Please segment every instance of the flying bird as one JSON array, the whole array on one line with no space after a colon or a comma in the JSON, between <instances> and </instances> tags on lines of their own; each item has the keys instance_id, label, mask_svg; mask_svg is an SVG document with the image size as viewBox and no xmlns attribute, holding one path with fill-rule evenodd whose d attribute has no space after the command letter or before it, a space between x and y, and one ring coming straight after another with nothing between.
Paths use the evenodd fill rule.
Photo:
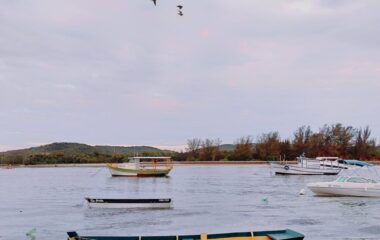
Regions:
<instances>
[{"instance_id":1,"label":"flying bird","mask_svg":"<svg viewBox=\"0 0 380 240\"><path fill-rule=\"evenodd\" d=\"M156 0L152 0L155 6L156 6Z\"/></svg>"},{"instance_id":2,"label":"flying bird","mask_svg":"<svg viewBox=\"0 0 380 240\"><path fill-rule=\"evenodd\" d=\"M183 16L183 14L182 10L183 6L181 5L177 5L178 10L178 14L179 16Z\"/></svg>"}]
</instances>

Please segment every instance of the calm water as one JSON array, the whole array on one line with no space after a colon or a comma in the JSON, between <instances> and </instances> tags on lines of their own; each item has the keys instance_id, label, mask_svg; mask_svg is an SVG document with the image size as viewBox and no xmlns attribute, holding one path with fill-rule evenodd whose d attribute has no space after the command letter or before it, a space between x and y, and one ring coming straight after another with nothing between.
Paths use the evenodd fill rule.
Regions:
<instances>
[{"instance_id":1,"label":"calm water","mask_svg":"<svg viewBox=\"0 0 380 240\"><path fill-rule=\"evenodd\" d=\"M32 228L37 228L37 239L66 239L66 231L75 230L85 235L147 235L212 233L290 228L306 234L306 239L380 239L380 199L342 197L338 198L326 197L315 197L306 187L306 183L321 180L333 180L335 176L271 176L268 166L176 166L167 178L112 178L105 168L24 168L0 171L0 240L26 239L25 233ZM116 198L173 198L173 208L162 210L127 210L105 209L88 209L84 201L84 196ZM301 188L306 189L306 195L298 195Z\"/></svg>"}]
</instances>

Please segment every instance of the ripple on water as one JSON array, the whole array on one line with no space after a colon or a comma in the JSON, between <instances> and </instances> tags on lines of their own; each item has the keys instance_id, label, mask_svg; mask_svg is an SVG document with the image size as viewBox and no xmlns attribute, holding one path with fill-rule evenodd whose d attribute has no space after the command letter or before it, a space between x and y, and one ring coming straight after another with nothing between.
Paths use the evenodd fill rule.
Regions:
<instances>
[{"instance_id":1,"label":"ripple on water","mask_svg":"<svg viewBox=\"0 0 380 240\"><path fill-rule=\"evenodd\" d=\"M372 226L361 228L358 230L364 233L374 234L379 235L379 236L378 240L380 237L380 225L374 225Z\"/></svg>"},{"instance_id":2,"label":"ripple on water","mask_svg":"<svg viewBox=\"0 0 380 240\"><path fill-rule=\"evenodd\" d=\"M290 225L299 225L303 226L310 225L318 225L322 223L323 222L314 219L308 218L301 218L297 219L293 219L289 221L286 222Z\"/></svg>"},{"instance_id":3,"label":"ripple on water","mask_svg":"<svg viewBox=\"0 0 380 240\"><path fill-rule=\"evenodd\" d=\"M341 204L349 207L360 207L367 206L366 202L362 201L358 201L354 202L341 202Z\"/></svg>"},{"instance_id":4,"label":"ripple on water","mask_svg":"<svg viewBox=\"0 0 380 240\"><path fill-rule=\"evenodd\" d=\"M107 171L90 168L15 169L0 175L0 193L7 193L0 196L0 239L9 240L24 239L26 231L34 227L38 228L38 239L66 239L65 231L75 230L87 235L138 235L193 234L203 232L226 232L290 228L305 234L308 240L319 239L380 239L379 215L380 203L379 199L359 198L324 198L316 197L307 190L305 195L299 196L300 189L307 189L306 184L310 182L329 181L335 177L315 176L270 176L268 166L176 166L170 174L171 178L112 178ZM151 198L170 197L173 201L173 207L169 209L144 210L140 209L88 209L84 200L84 196L110 197Z\"/></svg>"}]
</instances>

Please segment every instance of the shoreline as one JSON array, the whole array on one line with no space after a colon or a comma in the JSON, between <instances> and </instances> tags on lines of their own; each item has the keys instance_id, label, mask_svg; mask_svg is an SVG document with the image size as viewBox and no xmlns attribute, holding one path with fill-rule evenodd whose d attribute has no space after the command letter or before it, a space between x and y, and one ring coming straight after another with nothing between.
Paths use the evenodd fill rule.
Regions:
<instances>
[{"instance_id":1,"label":"shoreline","mask_svg":"<svg viewBox=\"0 0 380 240\"><path fill-rule=\"evenodd\" d=\"M269 161L219 161L215 162L211 161L173 161L173 165L175 166L188 165L269 165ZM47 164L25 165L11 165L11 168L47 168L62 167L60 168L69 167L106 167L106 163L70 163L68 164ZM290 163L296 163L296 161L287 161ZM7 164L1 167L6 169Z\"/></svg>"},{"instance_id":2,"label":"shoreline","mask_svg":"<svg viewBox=\"0 0 380 240\"><path fill-rule=\"evenodd\" d=\"M269 165L271 162L276 163L280 163L280 161L266 161L259 160L255 161L173 161L173 165L176 166L196 165L203 166L219 166L217 165L223 166L234 165L238 166L245 165L259 165L257 166ZM57 164L47 164L25 165L0 165L0 169L25 168L54 168L59 167L57 168L74 167L106 167L108 163L61 163ZM366 161L376 166L380 166L380 161ZM286 161L287 164L297 164L296 159L291 161Z\"/></svg>"},{"instance_id":3,"label":"shoreline","mask_svg":"<svg viewBox=\"0 0 380 240\"><path fill-rule=\"evenodd\" d=\"M173 165L176 166L196 165L203 166L215 166L220 165L224 166L229 165L255 165L259 166L266 165L270 165L271 162L277 163L280 161L261 161L258 160L254 161L173 161ZM47 164L25 165L12 165L8 168L8 165L0 166L0 169L25 168L48 168L83 167L93 167L97 168L102 167L106 167L106 163L70 163L66 164ZM380 166L380 161L367 161L376 166ZM287 161L288 164L296 164L298 161L293 160L291 161Z\"/></svg>"}]
</instances>

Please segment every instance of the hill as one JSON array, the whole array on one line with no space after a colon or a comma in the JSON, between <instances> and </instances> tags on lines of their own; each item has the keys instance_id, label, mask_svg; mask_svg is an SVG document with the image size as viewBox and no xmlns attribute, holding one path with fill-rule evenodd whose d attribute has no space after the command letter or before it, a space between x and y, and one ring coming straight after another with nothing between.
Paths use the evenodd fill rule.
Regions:
<instances>
[{"instance_id":1,"label":"hill","mask_svg":"<svg viewBox=\"0 0 380 240\"><path fill-rule=\"evenodd\" d=\"M24 149L7 151L3 153L5 156L14 155L28 156L29 155L43 154L45 155L49 154L60 153L69 156L84 154L107 154L105 155L122 154L122 155L129 154L131 155L136 154L148 153L165 154L169 154L174 152L166 150L162 150L157 148L146 146L133 146L129 147L117 146L108 146L104 145L94 146L78 143L57 142L55 143Z\"/></svg>"},{"instance_id":2,"label":"hill","mask_svg":"<svg viewBox=\"0 0 380 240\"><path fill-rule=\"evenodd\" d=\"M235 145L233 144L223 144L219 146L219 150L222 151L234 151L235 147Z\"/></svg>"}]
</instances>

